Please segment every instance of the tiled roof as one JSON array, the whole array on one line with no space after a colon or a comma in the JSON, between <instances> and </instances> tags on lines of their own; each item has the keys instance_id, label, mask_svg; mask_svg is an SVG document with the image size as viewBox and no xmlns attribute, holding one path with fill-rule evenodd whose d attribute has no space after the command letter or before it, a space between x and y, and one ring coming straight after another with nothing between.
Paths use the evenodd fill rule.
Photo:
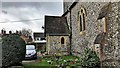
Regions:
<instances>
[{"instance_id":1,"label":"tiled roof","mask_svg":"<svg viewBox=\"0 0 120 68\"><path fill-rule=\"evenodd\" d=\"M108 4L103 6L100 11L98 18L98 19L102 19L104 17L108 14L111 7L110 4L111 6L111 2L109 3Z\"/></svg>"},{"instance_id":2,"label":"tiled roof","mask_svg":"<svg viewBox=\"0 0 120 68\"><path fill-rule=\"evenodd\" d=\"M69 29L67 23L66 17L52 16L45 16L45 34L54 35L69 35Z\"/></svg>"}]
</instances>

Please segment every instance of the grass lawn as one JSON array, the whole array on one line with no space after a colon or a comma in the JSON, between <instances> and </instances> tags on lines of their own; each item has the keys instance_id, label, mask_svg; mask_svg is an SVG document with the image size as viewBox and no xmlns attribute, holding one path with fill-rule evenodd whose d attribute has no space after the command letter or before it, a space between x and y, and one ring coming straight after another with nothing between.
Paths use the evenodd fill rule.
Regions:
<instances>
[{"instance_id":1,"label":"grass lawn","mask_svg":"<svg viewBox=\"0 0 120 68\"><path fill-rule=\"evenodd\" d=\"M67 68L69 68L73 66L74 66L78 65L77 66L81 63L79 63L79 58L75 56L73 56L67 55L69 56L62 56L57 58L52 56L50 57L40 57L40 60L39 61L27 64L24 64L25 68L57 68L58 65L66 65Z\"/></svg>"}]
</instances>

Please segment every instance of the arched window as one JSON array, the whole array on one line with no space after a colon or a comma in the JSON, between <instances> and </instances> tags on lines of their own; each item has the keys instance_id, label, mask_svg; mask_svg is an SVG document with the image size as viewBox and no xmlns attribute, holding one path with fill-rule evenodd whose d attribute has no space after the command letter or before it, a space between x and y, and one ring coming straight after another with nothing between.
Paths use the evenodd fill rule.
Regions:
<instances>
[{"instance_id":1,"label":"arched window","mask_svg":"<svg viewBox=\"0 0 120 68\"><path fill-rule=\"evenodd\" d=\"M80 14L80 31L82 31L82 19Z\"/></svg>"},{"instance_id":2,"label":"arched window","mask_svg":"<svg viewBox=\"0 0 120 68\"><path fill-rule=\"evenodd\" d=\"M83 12L83 30L85 30L85 14Z\"/></svg>"},{"instance_id":3,"label":"arched window","mask_svg":"<svg viewBox=\"0 0 120 68\"><path fill-rule=\"evenodd\" d=\"M106 18L104 16L102 19L98 19L98 31L101 32L107 32L107 27Z\"/></svg>"},{"instance_id":4,"label":"arched window","mask_svg":"<svg viewBox=\"0 0 120 68\"><path fill-rule=\"evenodd\" d=\"M65 42L65 40L62 36L61 40L61 44L64 44Z\"/></svg>"},{"instance_id":5,"label":"arched window","mask_svg":"<svg viewBox=\"0 0 120 68\"><path fill-rule=\"evenodd\" d=\"M82 7L78 13L78 18L79 16L78 22L79 20L78 24L79 22L79 28L80 32L85 30L85 11Z\"/></svg>"}]
</instances>

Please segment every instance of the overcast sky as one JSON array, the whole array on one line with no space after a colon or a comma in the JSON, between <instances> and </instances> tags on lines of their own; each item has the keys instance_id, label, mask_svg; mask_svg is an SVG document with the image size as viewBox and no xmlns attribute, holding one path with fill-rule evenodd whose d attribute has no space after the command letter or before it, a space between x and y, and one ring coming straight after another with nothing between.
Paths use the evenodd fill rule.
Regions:
<instances>
[{"instance_id":1,"label":"overcast sky","mask_svg":"<svg viewBox=\"0 0 120 68\"><path fill-rule=\"evenodd\" d=\"M0 30L4 28L8 31L11 30L13 31L20 30L23 28L31 29L34 32L43 32L44 30L40 28L43 26L44 26L44 15L48 15L61 16L63 13L63 5L62 0L58 1L60 2L2 2L2 13L0 15ZM30 21L22 21L24 20L32 20Z\"/></svg>"}]
</instances>

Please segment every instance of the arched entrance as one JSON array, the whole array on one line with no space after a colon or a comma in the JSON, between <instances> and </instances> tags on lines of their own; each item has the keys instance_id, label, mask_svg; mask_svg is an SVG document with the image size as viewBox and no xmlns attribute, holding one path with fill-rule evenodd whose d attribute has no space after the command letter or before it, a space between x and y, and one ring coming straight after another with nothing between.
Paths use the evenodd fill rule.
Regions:
<instances>
[{"instance_id":1,"label":"arched entrance","mask_svg":"<svg viewBox=\"0 0 120 68\"><path fill-rule=\"evenodd\" d=\"M105 47L108 46L108 39L107 41L108 37L107 33L103 33L105 32L98 34L96 37L94 42L95 46L94 45L95 48L94 49L98 55L101 61L105 60L106 58L105 51Z\"/></svg>"}]
</instances>

